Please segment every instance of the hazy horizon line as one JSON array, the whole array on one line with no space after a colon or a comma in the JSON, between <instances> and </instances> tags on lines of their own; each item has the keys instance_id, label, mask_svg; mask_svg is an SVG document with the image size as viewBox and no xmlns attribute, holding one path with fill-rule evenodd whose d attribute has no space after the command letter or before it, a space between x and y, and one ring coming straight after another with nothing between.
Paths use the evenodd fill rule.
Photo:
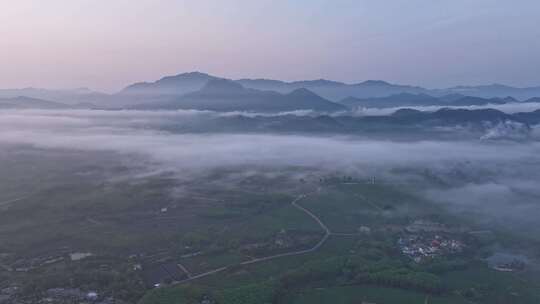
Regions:
<instances>
[{"instance_id":1,"label":"hazy horizon line","mask_svg":"<svg viewBox=\"0 0 540 304\"><path fill-rule=\"evenodd\" d=\"M210 76L234 81L247 80L257 80L278 81L286 83L291 83L307 81L328 81L342 83L348 85L356 85L371 81L376 81L385 82L391 85L401 85L421 88L431 90L440 90L461 87L497 86L505 86L520 89L535 88L539 88L540 84L536 85L517 85L492 81L494 82L478 82L465 84L465 83L443 86L432 87L419 84L399 82L382 79L369 78L359 81L343 81L330 78L320 77L322 78L286 79L267 77L241 77L241 78L222 76L212 73L199 70L192 70L173 74L165 74L159 78L155 78L152 80L141 80L125 84L118 88L113 89L97 88L89 86L59 87L51 87L27 85L22 85L18 87L0 87L0 90L21 90L30 89L41 90L64 91L89 90L90 92L113 94L121 91L131 85L139 83L153 83L168 77L173 77L186 74L196 73L205 74Z\"/></svg>"}]
</instances>

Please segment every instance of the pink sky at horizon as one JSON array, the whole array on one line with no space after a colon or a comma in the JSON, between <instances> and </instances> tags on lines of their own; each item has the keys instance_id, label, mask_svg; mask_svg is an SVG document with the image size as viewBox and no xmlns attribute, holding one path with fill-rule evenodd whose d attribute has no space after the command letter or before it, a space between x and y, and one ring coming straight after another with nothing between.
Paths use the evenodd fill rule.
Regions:
<instances>
[{"instance_id":1,"label":"pink sky at horizon","mask_svg":"<svg viewBox=\"0 0 540 304\"><path fill-rule=\"evenodd\" d=\"M0 88L35 87L60 88L88 87L112 92L134 82L155 80L165 76L194 70L231 78L268 78L291 80L324 78L352 82L374 79L431 87L442 87L460 84L503 83L520 86L540 85L540 27L536 25L540 12L540 3L532 0L521 1L519 6L510 1L481 0L475 1L458 0L442 4L426 0L366 1L341 0L255 1L230 0L226 1L148 0L47 0L0 0Z\"/></svg>"}]
</instances>

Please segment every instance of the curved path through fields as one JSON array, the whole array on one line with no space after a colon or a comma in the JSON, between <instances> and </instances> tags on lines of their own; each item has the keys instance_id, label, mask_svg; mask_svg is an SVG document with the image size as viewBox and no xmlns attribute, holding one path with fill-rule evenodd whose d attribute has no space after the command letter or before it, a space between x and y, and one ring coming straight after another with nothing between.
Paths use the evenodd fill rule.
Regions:
<instances>
[{"instance_id":1,"label":"curved path through fields","mask_svg":"<svg viewBox=\"0 0 540 304\"><path fill-rule=\"evenodd\" d=\"M196 275L191 276L183 280L173 282L172 285L184 283L205 277L209 276L216 273L221 272L234 266L243 265L249 265L279 258L288 256L292 256L306 254L318 250L327 240L332 233L322 220L306 208L298 204L298 200L299 201L308 195L302 194L292 201L291 205L303 212L309 216L314 219L324 232L324 234L320 241L312 247L308 249L289 252L258 258L242 262L238 264L231 265L218 268Z\"/></svg>"}]
</instances>

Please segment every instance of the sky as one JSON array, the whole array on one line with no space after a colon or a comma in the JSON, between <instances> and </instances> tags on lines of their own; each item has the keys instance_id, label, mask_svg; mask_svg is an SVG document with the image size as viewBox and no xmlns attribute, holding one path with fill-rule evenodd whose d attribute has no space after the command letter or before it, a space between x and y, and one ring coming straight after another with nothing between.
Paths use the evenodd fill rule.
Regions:
<instances>
[{"instance_id":1,"label":"sky","mask_svg":"<svg viewBox=\"0 0 540 304\"><path fill-rule=\"evenodd\" d=\"M112 92L134 82L155 80L165 76L191 71L199 71L230 78L268 78L292 80L325 78L353 83L371 79L436 88L465 84L501 83L518 86L540 86L540 0L454 0L450 1L410 0L142 0L0 0L0 88L42 87L49 88L70 88L83 87Z\"/></svg>"}]
</instances>

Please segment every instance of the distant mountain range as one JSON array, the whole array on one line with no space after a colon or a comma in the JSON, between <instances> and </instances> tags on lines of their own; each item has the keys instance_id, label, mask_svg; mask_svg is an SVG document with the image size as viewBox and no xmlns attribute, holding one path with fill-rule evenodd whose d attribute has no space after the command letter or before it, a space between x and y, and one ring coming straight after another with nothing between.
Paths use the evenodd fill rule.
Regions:
<instances>
[{"instance_id":1,"label":"distant mountain range","mask_svg":"<svg viewBox=\"0 0 540 304\"><path fill-rule=\"evenodd\" d=\"M469 86L458 86L446 89L429 90L430 94L435 96L439 96L451 94L459 94L469 96L485 98L497 98L512 97L519 100L525 100L540 96L540 86L520 88L497 84L490 84L492 85Z\"/></svg>"},{"instance_id":2,"label":"distant mountain range","mask_svg":"<svg viewBox=\"0 0 540 304\"><path fill-rule=\"evenodd\" d=\"M218 111L233 110L268 111L310 110L323 111L338 111L350 107L399 107L429 105L453 106L481 105L525 101L539 101L534 97L540 97L540 87L518 88L496 84L480 86L461 86L445 89L430 89L414 86L393 84L378 80L370 80L354 84L349 84L324 79L288 82L266 79L247 79L231 80L199 72L190 72L162 78L154 82L142 82L133 84L114 94L96 92L85 88L72 90L51 90L30 88L22 89L8 89L0 90L0 98L15 98L20 96L65 104L70 106L90 108L121 108L174 109L181 108L214 110ZM217 86L227 84L227 88L217 91Z\"/></svg>"},{"instance_id":3,"label":"distant mountain range","mask_svg":"<svg viewBox=\"0 0 540 304\"><path fill-rule=\"evenodd\" d=\"M68 107L65 104L34 98L23 96L17 96L19 97L5 98L0 98L0 109L7 109L5 108L14 109L59 109Z\"/></svg>"},{"instance_id":4,"label":"distant mountain range","mask_svg":"<svg viewBox=\"0 0 540 304\"><path fill-rule=\"evenodd\" d=\"M84 88L69 90L54 90L34 88L24 88L20 89L0 89L0 98L7 98L26 97L45 100L74 105L75 104L87 104L108 99L112 95L94 91Z\"/></svg>"},{"instance_id":5,"label":"distant mountain range","mask_svg":"<svg viewBox=\"0 0 540 304\"><path fill-rule=\"evenodd\" d=\"M519 88L495 84L479 86L460 86L444 89L428 89L416 86L392 84L381 80L370 80L354 84L349 84L323 79L288 82L268 79L239 79L233 81L247 88L265 91L271 91L286 94L299 89L307 89L324 98L334 102L340 102L345 99L353 98L360 99L370 99L394 96L421 98L434 97L440 99L434 104L439 104L441 100L461 99L467 96L488 99L511 97L521 101L535 97L540 97L540 87ZM133 84L122 90L118 95L144 95L148 96L169 95L182 95L200 90L210 80L218 80L223 78L197 72L191 72L166 77L154 82L146 82ZM470 102L483 103L480 100L476 101L471 99ZM466 104L466 99L460 102Z\"/></svg>"},{"instance_id":6,"label":"distant mountain range","mask_svg":"<svg viewBox=\"0 0 540 304\"><path fill-rule=\"evenodd\" d=\"M382 81L369 80L358 84L349 84L321 79L319 80L307 81L285 82L271 80L257 79L253 80L247 79L242 79L237 81L246 87L264 90L271 90L284 93L301 88L306 88L323 97L333 101L338 101L348 97L364 98L375 97L382 97L396 94L405 93L418 94L427 93L427 90L419 87L392 84Z\"/></svg>"},{"instance_id":7,"label":"distant mountain range","mask_svg":"<svg viewBox=\"0 0 540 304\"><path fill-rule=\"evenodd\" d=\"M281 93L289 93L297 89L304 88L332 101L339 101L348 97L367 98L385 97L402 93L417 94L423 94L438 97L456 94L467 96L486 98L503 98L509 96L519 100L523 100L535 97L540 97L540 87L519 88L497 84L476 86L458 86L445 89L428 89L416 86L393 84L380 80L368 80L363 82L352 84L322 79L287 82L278 80L266 79L239 79L234 81L247 88L273 91ZM184 94L201 89L208 80L222 78L199 72L190 72L172 76L168 76L154 82L146 82L133 84L122 90L120 94L136 94L165 95Z\"/></svg>"},{"instance_id":8,"label":"distant mountain range","mask_svg":"<svg viewBox=\"0 0 540 304\"><path fill-rule=\"evenodd\" d=\"M341 100L340 103L352 108L358 107L371 108L411 107L414 106L474 106L493 105L517 102L520 102L512 97L498 98L500 97L490 98L485 98L470 96L466 96L459 94L453 94L436 97L424 94L419 94L402 93L385 97L360 99L360 98L351 97ZM538 100L533 98L524 102L535 102Z\"/></svg>"},{"instance_id":9,"label":"distant mountain range","mask_svg":"<svg viewBox=\"0 0 540 304\"><path fill-rule=\"evenodd\" d=\"M164 102L156 102L140 104L132 107L138 109L191 109L221 111L242 111L265 112L279 112L309 109L317 111L328 112L333 112L347 109L345 106L329 101L306 89L297 89L287 94L283 94L271 91L265 91L245 88L240 84L231 80L221 79L210 79L200 90L180 96Z\"/></svg>"}]
</instances>

